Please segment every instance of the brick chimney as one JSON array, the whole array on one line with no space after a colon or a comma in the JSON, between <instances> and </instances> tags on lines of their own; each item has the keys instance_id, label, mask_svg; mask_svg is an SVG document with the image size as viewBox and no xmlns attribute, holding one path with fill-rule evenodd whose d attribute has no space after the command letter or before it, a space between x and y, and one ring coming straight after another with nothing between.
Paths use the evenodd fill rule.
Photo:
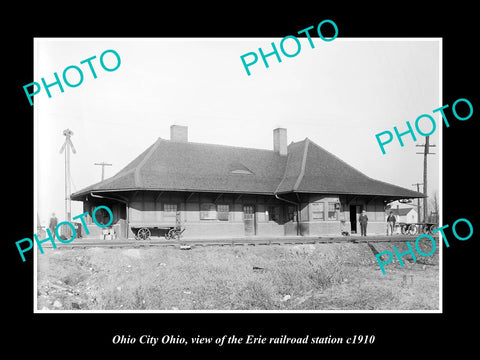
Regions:
<instances>
[{"instance_id":1,"label":"brick chimney","mask_svg":"<svg viewBox=\"0 0 480 360\"><path fill-rule=\"evenodd\" d=\"M187 126L175 125L171 125L170 130L170 139L171 141L184 142L188 142L188 128Z\"/></svg>"},{"instance_id":2,"label":"brick chimney","mask_svg":"<svg viewBox=\"0 0 480 360\"><path fill-rule=\"evenodd\" d=\"M287 155L287 129L283 128L277 128L273 130L274 151L280 155L285 156Z\"/></svg>"}]
</instances>

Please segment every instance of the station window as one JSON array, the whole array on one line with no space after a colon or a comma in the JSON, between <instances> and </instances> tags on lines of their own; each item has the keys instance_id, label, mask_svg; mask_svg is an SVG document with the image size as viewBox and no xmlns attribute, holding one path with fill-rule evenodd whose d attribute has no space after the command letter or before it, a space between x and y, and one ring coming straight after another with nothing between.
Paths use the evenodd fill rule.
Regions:
<instances>
[{"instance_id":1,"label":"station window","mask_svg":"<svg viewBox=\"0 0 480 360\"><path fill-rule=\"evenodd\" d=\"M106 209L102 208L99 208L95 213L95 218L98 223L102 225L104 225L110 222L110 216ZM91 215L92 217L93 215L93 210Z\"/></svg>"},{"instance_id":2,"label":"station window","mask_svg":"<svg viewBox=\"0 0 480 360\"><path fill-rule=\"evenodd\" d=\"M312 203L312 219L315 220L323 220L325 219L324 212L324 203L322 202L318 202L320 203Z\"/></svg>"},{"instance_id":3,"label":"station window","mask_svg":"<svg viewBox=\"0 0 480 360\"><path fill-rule=\"evenodd\" d=\"M217 218L216 209L216 205L212 203L202 203L200 209L200 219L203 220L214 220Z\"/></svg>"},{"instance_id":4,"label":"station window","mask_svg":"<svg viewBox=\"0 0 480 360\"><path fill-rule=\"evenodd\" d=\"M165 202L163 211L164 211L163 215L166 217L174 217L176 216L177 208L177 204L168 204L166 203Z\"/></svg>"},{"instance_id":5,"label":"station window","mask_svg":"<svg viewBox=\"0 0 480 360\"><path fill-rule=\"evenodd\" d=\"M221 204L217 205L217 219L223 221L228 221L229 219L229 205L227 204Z\"/></svg>"},{"instance_id":6,"label":"station window","mask_svg":"<svg viewBox=\"0 0 480 360\"><path fill-rule=\"evenodd\" d=\"M268 206L268 220L271 221L279 222L280 220L280 208L277 206Z\"/></svg>"},{"instance_id":7,"label":"station window","mask_svg":"<svg viewBox=\"0 0 480 360\"><path fill-rule=\"evenodd\" d=\"M297 214L296 207L294 206L288 205L287 208L287 217L288 221L297 221Z\"/></svg>"},{"instance_id":8,"label":"station window","mask_svg":"<svg viewBox=\"0 0 480 360\"><path fill-rule=\"evenodd\" d=\"M336 202L329 202L328 205L328 220L337 220Z\"/></svg>"}]
</instances>

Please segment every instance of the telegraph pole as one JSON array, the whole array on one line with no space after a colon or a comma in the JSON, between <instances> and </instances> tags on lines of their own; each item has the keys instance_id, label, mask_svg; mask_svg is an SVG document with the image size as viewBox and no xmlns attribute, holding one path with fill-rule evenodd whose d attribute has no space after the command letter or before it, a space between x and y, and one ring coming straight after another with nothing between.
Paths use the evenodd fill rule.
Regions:
<instances>
[{"instance_id":1,"label":"telegraph pole","mask_svg":"<svg viewBox=\"0 0 480 360\"><path fill-rule=\"evenodd\" d=\"M435 147L437 145L429 145L429 136L426 136L424 145L415 145L418 147L424 147L424 152L417 152L417 154L423 154L424 156L424 160L423 181L423 192L425 196L424 200L423 201L424 206L423 209L423 221L425 222L427 218L427 186L427 155L436 154L434 153L429 152L429 148L431 147Z\"/></svg>"},{"instance_id":2,"label":"telegraph pole","mask_svg":"<svg viewBox=\"0 0 480 360\"><path fill-rule=\"evenodd\" d=\"M417 198L417 208L418 218L418 222L420 222L420 199ZM417 188L417 192L420 192L419 186L424 184L420 183L414 183L416 184L412 184L412 186L416 186Z\"/></svg>"},{"instance_id":3,"label":"telegraph pole","mask_svg":"<svg viewBox=\"0 0 480 360\"><path fill-rule=\"evenodd\" d=\"M101 179L103 182L104 178L104 167L107 166L111 166L113 165L108 163L102 162L100 163L94 163L94 165L98 165L102 166L102 175Z\"/></svg>"}]
</instances>

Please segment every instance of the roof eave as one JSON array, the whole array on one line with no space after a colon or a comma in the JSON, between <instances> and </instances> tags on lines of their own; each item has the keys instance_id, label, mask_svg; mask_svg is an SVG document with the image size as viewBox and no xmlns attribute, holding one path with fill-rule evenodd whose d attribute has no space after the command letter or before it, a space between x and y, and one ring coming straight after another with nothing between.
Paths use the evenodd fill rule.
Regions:
<instances>
[{"instance_id":1,"label":"roof eave","mask_svg":"<svg viewBox=\"0 0 480 360\"><path fill-rule=\"evenodd\" d=\"M276 194L294 193L323 194L334 194L343 195L366 196L375 196L388 197L390 198L394 197L400 199L426 198L427 196L422 193L418 193L414 195L396 194L382 194L374 193L360 192L328 191L316 191L294 190L289 191L284 191L276 192Z\"/></svg>"},{"instance_id":2,"label":"roof eave","mask_svg":"<svg viewBox=\"0 0 480 360\"><path fill-rule=\"evenodd\" d=\"M219 193L240 194L263 195L274 195L274 191L249 191L227 190L219 190L197 189L176 189L154 188L126 188L122 189L92 189L75 193L69 197L73 200L83 201L81 198L85 197L91 193L112 193L117 192L140 191L155 191L186 192L213 193Z\"/></svg>"}]
</instances>

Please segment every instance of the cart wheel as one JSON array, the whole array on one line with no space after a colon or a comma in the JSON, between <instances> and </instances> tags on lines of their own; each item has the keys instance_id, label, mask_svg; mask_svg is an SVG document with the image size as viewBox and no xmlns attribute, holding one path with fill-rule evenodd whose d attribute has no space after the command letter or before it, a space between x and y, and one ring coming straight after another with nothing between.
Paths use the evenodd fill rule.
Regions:
<instances>
[{"instance_id":1,"label":"cart wheel","mask_svg":"<svg viewBox=\"0 0 480 360\"><path fill-rule=\"evenodd\" d=\"M168 236L168 240L174 240L178 237L177 236L175 229L170 229L167 234L166 236Z\"/></svg>"},{"instance_id":2,"label":"cart wheel","mask_svg":"<svg viewBox=\"0 0 480 360\"><path fill-rule=\"evenodd\" d=\"M430 227L428 224L425 224L423 228L423 233L426 234L431 234Z\"/></svg>"},{"instance_id":3,"label":"cart wheel","mask_svg":"<svg viewBox=\"0 0 480 360\"><path fill-rule=\"evenodd\" d=\"M400 226L401 230L401 234L403 235L407 234L407 225L403 224Z\"/></svg>"},{"instance_id":4,"label":"cart wheel","mask_svg":"<svg viewBox=\"0 0 480 360\"><path fill-rule=\"evenodd\" d=\"M414 224L410 224L409 228L408 229L408 234L411 235L416 235L418 231L418 227Z\"/></svg>"},{"instance_id":5,"label":"cart wheel","mask_svg":"<svg viewBox=\"0 0 480 360\"><path fill-rule=\"evenodd\" d=\"M165 233L165 239L167 240L171 240L170 231L172 230L169 230L169 231Z\"/></svg>"},{"instance_id":6,"label":"cart wheel","mask_svg":"<svg viewBox=\"0 0 480 360\"><path fill-rule=\"evenodd\" d=\"M137 237L141 240L145 240L149 239L149 238L151 234L150 230L147 228L140 228L137 233Z\"/></svg>"},{"instance_id":7,"label":"cart wheel","mask_svg":"<svg viewBox=\"0 0 480 360\"><path fill-rule=\"evenodd\" d=\"M433 235L433 231L437 228L435 224L433 224L429 227L428 232L430 235Z\"/></svg>"}]
</instances>

